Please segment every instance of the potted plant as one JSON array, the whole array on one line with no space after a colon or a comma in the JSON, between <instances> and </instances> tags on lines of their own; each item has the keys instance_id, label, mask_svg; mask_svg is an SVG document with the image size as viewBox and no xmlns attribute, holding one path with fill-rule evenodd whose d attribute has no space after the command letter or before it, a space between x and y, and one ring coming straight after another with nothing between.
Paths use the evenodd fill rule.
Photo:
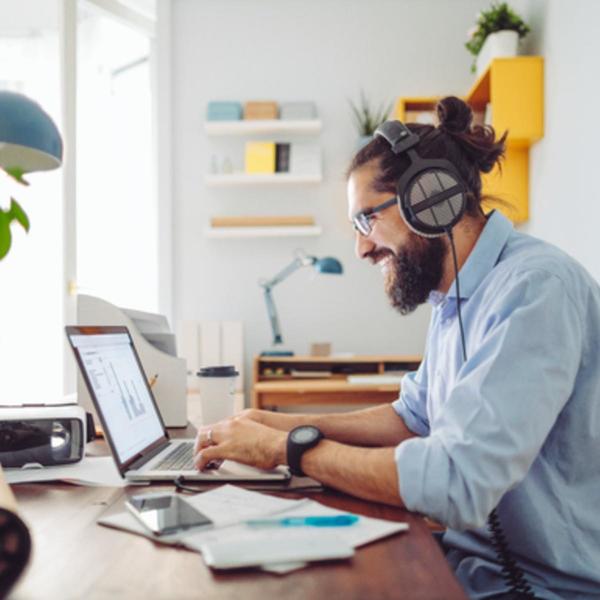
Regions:
<instances>
[{"instance_id":1,"label":"potted plant","mask_svg":"<svg viewBox=\"0 0 600 600\"><path fill-rule=\"evenodd\" d=\"M370 105L365 93L361 89L360 96L360 102L356 104L349 100L355 123L359 134L359 140L358 144L359 148L371 141L374 133L378 126L386 120L392 108L392 103L380 105L376 110Z\"/></svg>"},{"instance_id":2,"label":"potted plant","mask_svg":"<svg viewBox=\"0 0 600 600\"><path fill-rule=\"evenodd\" d=\"M485 70L492 59L502 56L513 56L517 54L519 40L526 36L530 29L523 19L510 8L506 2L492 4L489 10L480 12L477 18L477 23L468 33L468 40L465 45L468 51L475 56L471 70L479 75Z\"/></svg>"}]
</instances>

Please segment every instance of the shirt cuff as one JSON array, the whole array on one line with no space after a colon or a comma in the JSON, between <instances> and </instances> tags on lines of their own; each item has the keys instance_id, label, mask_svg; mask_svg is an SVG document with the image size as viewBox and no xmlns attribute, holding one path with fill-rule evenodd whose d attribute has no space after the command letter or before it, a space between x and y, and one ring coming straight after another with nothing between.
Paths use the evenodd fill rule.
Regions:
<instances>
[{"instance_id":1,"label":"shirt cuff","mask_svg":"<svg viewBox=\"0 0 600 600\"><path fill-rule=\"evenodd\" d=\"M414 433L422 437L429 435L429 427L424 423L420 417L409 408L401 397L392 403L392 406L395 411L403 420L406 426Z\"/></svg>"},{"instance_id":2,"label":"shirt cuff","mask_svg":"<svg viewBox=\"0 0 600 600\"><path fill-rule=\"evenodd\" d=\"M448 492L450 480L448 464L446 460L443 468L439 468L440 458L432 447L432 440L430 436L426 438L413 438L406 440L398 445L395 450L395 459L399 484L399 494L408 510L425 514L443 524L448 524L449 502Z\"/></svg>"}]
</instances>

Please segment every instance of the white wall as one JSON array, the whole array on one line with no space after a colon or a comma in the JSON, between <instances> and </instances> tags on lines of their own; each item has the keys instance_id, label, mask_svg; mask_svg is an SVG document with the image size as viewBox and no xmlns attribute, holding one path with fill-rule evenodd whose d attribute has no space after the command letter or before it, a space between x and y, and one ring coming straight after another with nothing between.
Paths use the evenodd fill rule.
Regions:
<instances>
[{"instance_id":1,"label":"white wall","mask_svg":"<svg viewBox=\"0 0 600 600\"><path fill-rule=\"evenodd\" d=\"M545 56L545 136L532 148L530 156L530 221L523 229L561 247L582 263L596 279L600 282L600 248L598 244L597 224L600 220L600 193L593 180L598 172L600 159L598 105L600 94L600 37L597 32L600 19L600 3L596 0L576 0L570 3L559 0L530 0L527 7L527 15L533 30L529 45L530 51Z\"/></svg>"},{"instance_id":2,"label":"white wall","mask_svg":"<svg viewBox=\"0 0 600 600\"><path fill-rule=\"evenodd\" d=\"M334 350L361 353L422 353L429 312L425 306L409 317L401 317L389 308L378 269L360 262L353 257L353 234L347 220L344 173L357 140L347 103L363 88L377 102L403 96L465 93L471 85L470 58L463 45L478 10L488 3L474 0L321 0L174 0L172 20L173 64L174 264L174 310L176 319L243 319L245 327L247 360L270 344L270 330L257 279L272 276L291 259L294 249L301 246L314 255L330 254L343 260L345 276L313 278L306 268L274 289L286 345L299 353L307 352L310 341L332 341ZM202 130L206 105L210 99L271 99L279 100L314 99L325 127L319 139L324 152L324 182L316 187L247 189L216 189L204 187L203 179L212 153L222 142L207 139ZM320 238L236 240L208 240L202 234L210 216L219 214L313 214L325 230Z\"/></svg>"}]
</instances>

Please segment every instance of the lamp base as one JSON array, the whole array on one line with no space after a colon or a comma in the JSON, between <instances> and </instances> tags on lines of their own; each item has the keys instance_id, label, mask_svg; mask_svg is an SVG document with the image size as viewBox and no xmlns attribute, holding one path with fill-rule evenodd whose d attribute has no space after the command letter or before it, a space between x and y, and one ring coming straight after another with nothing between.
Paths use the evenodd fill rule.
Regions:
<instances>
[{"instance_id":1,"label":"lamp base","mask_svg":"<svg viewBox=\"0 0 600 600\"><path fill-rule=\"evenodd\" d=\"M270 356L279 357L294 356L294 352L290 350L284 350L272 349L270 350L266 350L262 352L261 352L260 356Z\"/></svg>"}]
</instances>

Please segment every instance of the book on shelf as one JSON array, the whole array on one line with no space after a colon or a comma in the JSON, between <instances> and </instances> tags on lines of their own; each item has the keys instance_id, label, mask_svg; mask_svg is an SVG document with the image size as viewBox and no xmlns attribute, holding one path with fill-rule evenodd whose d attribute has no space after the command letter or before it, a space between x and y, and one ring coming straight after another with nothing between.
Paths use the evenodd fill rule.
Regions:
<instances>
[{"instance_id":1,"label":"book on shelf","mask_svg":"<svg viewBox=\"0 0 600 600\"><path fill-rule=\"evenodd\" d=\"M289 172L290 168L290 143L276 143L276 172Z\"/></svg>"},{"instance_id":2,"label":"book on shelf","mask_svg":"<svg viewBox=\"0 0 600 600\"><path fill-rule=\"evenodd\" d=\"M288 215L274 216L223 216L211 217L210 224L212 228L227 227L270 227L293 226L312 226L316 224L312 216L286 216Z\"/></svg>"},{"instance_id":3,"label":"book on shelf","mask_svg":"<svg viewBox=\"0 0 600 600\"><path fill-rule=\"evenodd\" d=\"M270 174L275 173L276 165L276 145L274 142L262 141L248 141L245 147L245 172L249 174Z\"/></svg>"}]
</instances>

